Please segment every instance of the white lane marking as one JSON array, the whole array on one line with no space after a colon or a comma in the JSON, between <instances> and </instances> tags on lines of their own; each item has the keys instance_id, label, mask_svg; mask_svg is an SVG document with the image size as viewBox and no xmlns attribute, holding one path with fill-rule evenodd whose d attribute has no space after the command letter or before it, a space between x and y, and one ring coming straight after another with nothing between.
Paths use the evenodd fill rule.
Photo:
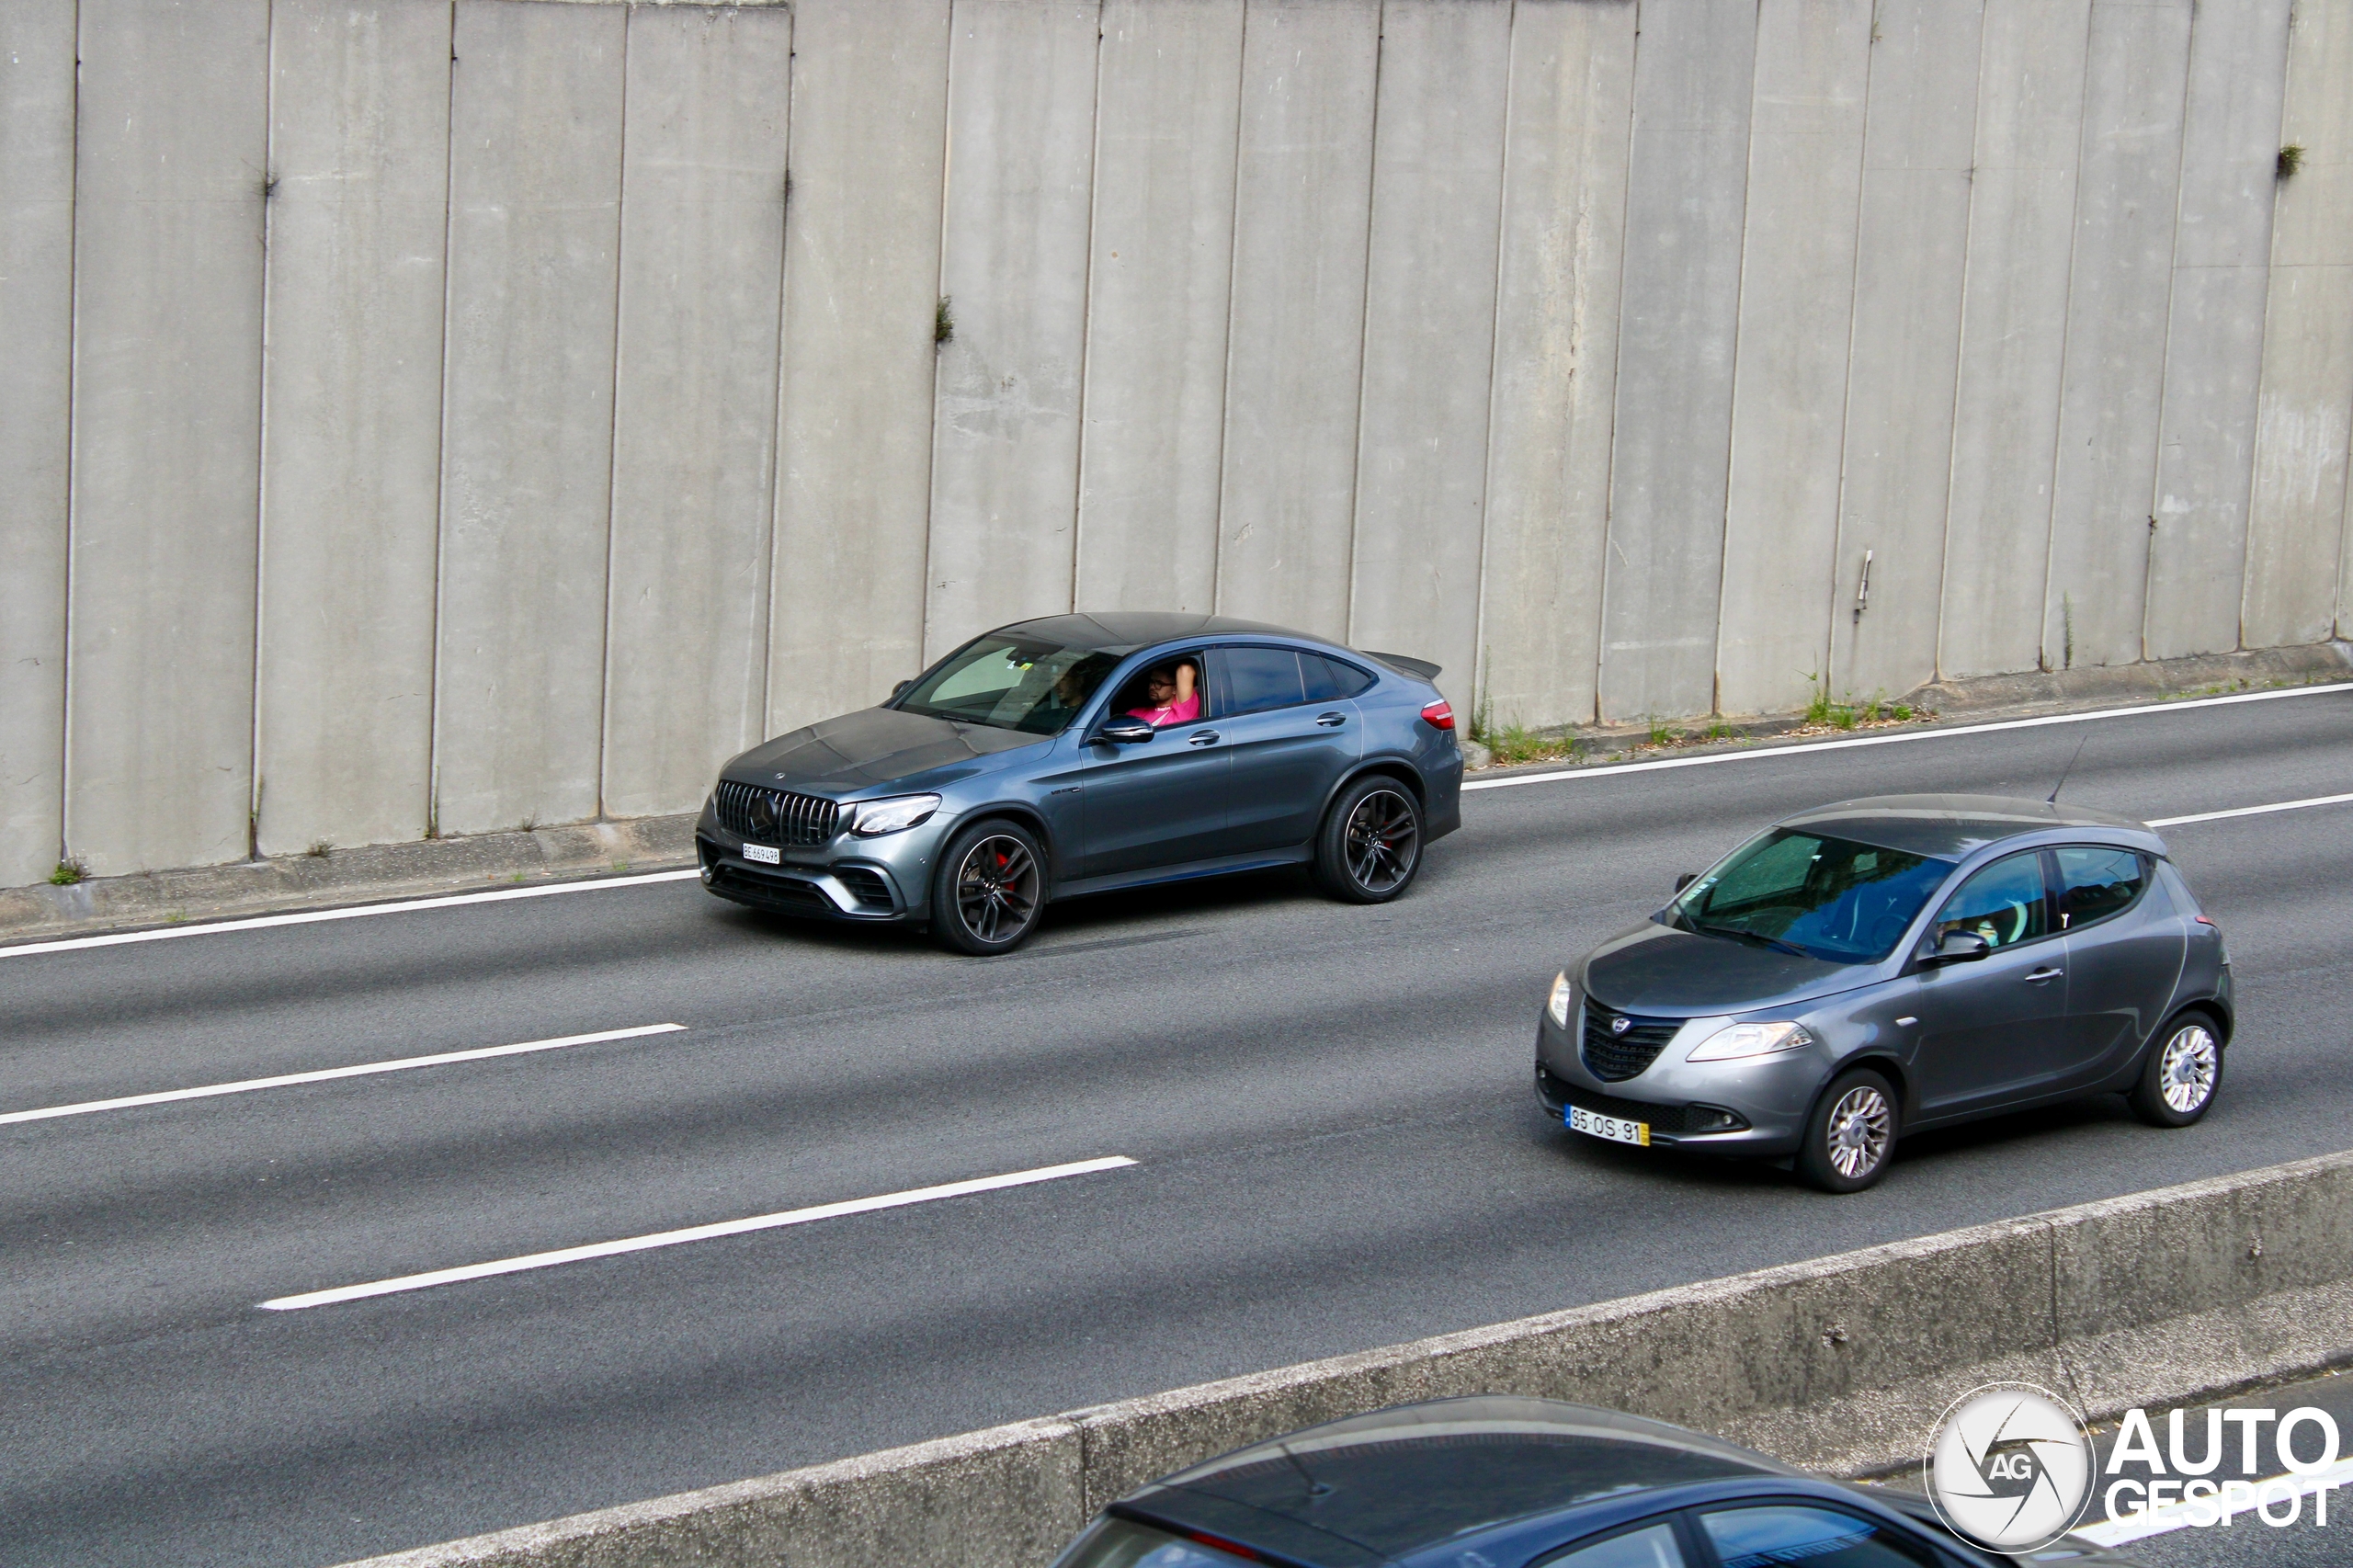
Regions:
<instances>
[{"instance_id":1,"label":"white lane marking","mask_svg":"<svg viewBox=\"0 0 2353 1568\"><path fill-rule=\"evenodd\" d=\"M2353 793L2303 799L2277 803L2224 810L2149 821L2147 826L2157 828L2232 818L2243 817L2336 804L2353 802Z\"/></svg>"},{"instance_id":2,"label":"white lane marking","mask_svg":"<svg viewBox=\"0 0 2353 1568\"><path fill-rule=\"evenodd\" d=\"M1467 779L1461 787L1465 791L1603 777L1645 771L1754 760L1803 756L1831 750L1905 743L2060 724L2086 722L2333 692L2353 691L2353 682L2324 685L2027 719L1848 737L1831 741L1811 741L1799 744L1562 770L1490 779Z\"/></svg>"},{"instance_id":3,"label":"white lane marking","mask_svg":"<svg viewBox=\"0 0 2353 1568\"><path fill-rule=\"evenodd\" d=\"M2077 1527L2073 1532L2105 1549L2192 1526L2188 1511L2194 1508L2204 1514L2220 1506L2219 1499L2201 1499L2188 1504L2174 1503L2110 1523L2104 1520ZM2266 1496L2266 1489L2284 1485L2288 1490L2269 1492L2268 1498L2274 1507L2288 1501L2290 1495L2301 1497L2329 1488L2353 1483L2353 1460L2311 1474L2287 1474L2248 1483L2250 1498ZM2252 1525L2253 1502L2234 1504L2238 1525Z\"/></svg>"},{"instance_id":4,"label":"white lane marking","mask_svg":"<svg viewBox=\"0 0 2353 1568\"><path fill-rule=\"evenodd\" d=\"M700 874L697 868L659 872L609 877L566 883L509 888L383 903L301 912L0 947L0 959L20 956L163 940L199 935L252 930L589 891L695 879Z\"/></svg>"},{"instance_id":5,"label":"white lane marking","mask_svg":"<svg viewBox=\"0 0 2353 1568\"><path fill-rule=\"evenodd\" d=\"M577 1045L630 1039L685 1030L682 1024L666 1023L468 1050L10 1112L0 1115L0 1124L26 1122L439 1065L554 1050Z\"/></svg>"},{"instance_id":6,"label":"white lane marking","mask_svg":"<svg viewBox=\"0 0 2353 1568\"><path fill-rule=\"evenodd\" d=\"M1853 737L1778 747L1464 781L1465 791L1612 776L1627 773L1808 755L1824 751L2177 711L2215 706L2353 690L2353 682L2331 684L2005 722ZM664 872L600 878L587 881L222 921L0 947L0 959L345 919L699 878L699 869L689 868Z\"/></svg>"},{"instance_id":7,"label":"white lane marking","mask_svg":"<svg viewBox=\"0 0 2353 1568\"><path fill-rule=\"evenodd\" d=\"M592 1259L907 1206L1131 1166L1138 1163L1125 1156L1109 1156L622 1239L273 1299L258 1304L263 1310L299 1310Z\"/></svg>"}]
</instances>

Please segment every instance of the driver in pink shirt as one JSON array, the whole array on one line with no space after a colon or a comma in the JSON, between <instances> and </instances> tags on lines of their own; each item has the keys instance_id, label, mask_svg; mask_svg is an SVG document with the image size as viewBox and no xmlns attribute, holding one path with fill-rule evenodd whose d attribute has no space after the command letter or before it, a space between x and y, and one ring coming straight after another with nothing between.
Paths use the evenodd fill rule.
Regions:
<instances>
[{"instance_id":1,"label":"driver in pink shirt","mask_svg":"<svg viewBox=\"0 0 2353 1568\"><path fill-rule=\"evenodd\" d=\"M1196 721L1200 715L1200 703L1196 688L1196 669L1190 662L1154 669L1146 678L1148 706L1129 710L1131 716L1141 718L1157 728Z\"/></svg>"}]
</instances>

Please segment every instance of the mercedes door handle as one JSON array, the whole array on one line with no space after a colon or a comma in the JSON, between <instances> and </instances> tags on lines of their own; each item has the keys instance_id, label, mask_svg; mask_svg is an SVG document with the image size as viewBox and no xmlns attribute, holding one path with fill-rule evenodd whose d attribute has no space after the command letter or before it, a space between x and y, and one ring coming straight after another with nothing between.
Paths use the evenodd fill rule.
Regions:
<instances>
[{"instance_id":1,"label":"mercedes door handle","mask_svg":"<svg viewBox=\"0 0 2353 1568\"><path fill-rule=\"evenodd\" d=\"M1192 733L1188 740L1188 744L1194 746L1205 746L1216 744L1222 738L1219 733L1212 730L1206 730Z\"/></svg>"},{"instance_id":2,"label":"mercedes door handle","mask_svg":"<svg viewBox=\"0 0 2353 1568\"><path fill-rule=\"evenodd\" d=\"M1317 716L1314 722L1316 725L1321 727L1335 728L1344 725L1346 721L1346 715L1338 712L1327 712Z\"/></svg>"},{"instance_id":3,"label":"mercedes door handle","mask_svg":"<svg viewBox=\"0 0 2353 1568\"><path fill-rule=\"evenodd\" d=\"M2032 984L2040 984L2062 976L2063 972L2063 969L2047 967L2030 972L2024 977L2027 983Z\"/></svg>"}]
</instances>

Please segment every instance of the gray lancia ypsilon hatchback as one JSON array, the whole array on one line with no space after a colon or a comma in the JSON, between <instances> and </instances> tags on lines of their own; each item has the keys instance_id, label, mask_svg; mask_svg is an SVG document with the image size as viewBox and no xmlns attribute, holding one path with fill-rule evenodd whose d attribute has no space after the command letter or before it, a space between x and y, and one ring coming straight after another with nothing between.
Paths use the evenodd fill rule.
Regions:
<instances>
[{"instance_id":1,"label":"gray lancia ypsilon hatchback","mask_svg":"<svg viewBox=\"0 0 2353 1568\"><path fill-rule=\"evenodd\" d=\"M712 893L758 908L849 921L926 925L951 949L981 956L1006 951L1028 937L1049 900L1161 881L1295 864L1308 865L1333 897L1368 904L1399 897L1415 878L1426 845L1460 826L1461 755L1451 709L1431 683L1438 666L1400 655L1363 653L1268 625L1190 614L1109 613L1035 619L987 632L951 653L878 707L823 722L768 741L727 763L697 825L702 880Z\"/></svg>"},{"instance_id":2,"label":"gray lancia ypsilon hatchback","mask_svg":"<svg viewBox=\"0 0 2353 1568\"><path fill-rule=\"evenodd\" d=\"M2034 801L1955 794L1860 799L1790 816L1740 846L1644 924L1614 937L1557 978L1539 1025L1536 1092L1570 1129L1612 1142L1737 1155L1791 1156L1800 1176L1827 1191L1854 1192L1880 1179L1902 1133L2086 1095L2120 1091L2145 1121L2182 1128L2204 1115L2219 1085L2234 1012L2224 941L2149 827L2120 816Z\"/></svg>"}]
</instances>

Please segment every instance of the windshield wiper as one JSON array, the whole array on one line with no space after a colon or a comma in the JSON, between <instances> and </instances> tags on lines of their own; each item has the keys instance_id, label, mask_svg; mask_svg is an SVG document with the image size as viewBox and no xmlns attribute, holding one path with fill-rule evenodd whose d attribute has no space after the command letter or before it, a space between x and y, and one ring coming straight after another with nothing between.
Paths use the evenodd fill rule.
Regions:
<instances>
[{"instance_id":1,"label":"windshield wiper","mask_svg":"<svg viewBox=\"0 0 2353 1568\"><path fill-rule=\"evenodd\" d=\"M1716 935L1769 947L1794 956L1812 957L1806 950L1791 943L1752 930L1726 926L1694 922L1692 928L1700 933Z\"/></svg>"}]
</instances>

